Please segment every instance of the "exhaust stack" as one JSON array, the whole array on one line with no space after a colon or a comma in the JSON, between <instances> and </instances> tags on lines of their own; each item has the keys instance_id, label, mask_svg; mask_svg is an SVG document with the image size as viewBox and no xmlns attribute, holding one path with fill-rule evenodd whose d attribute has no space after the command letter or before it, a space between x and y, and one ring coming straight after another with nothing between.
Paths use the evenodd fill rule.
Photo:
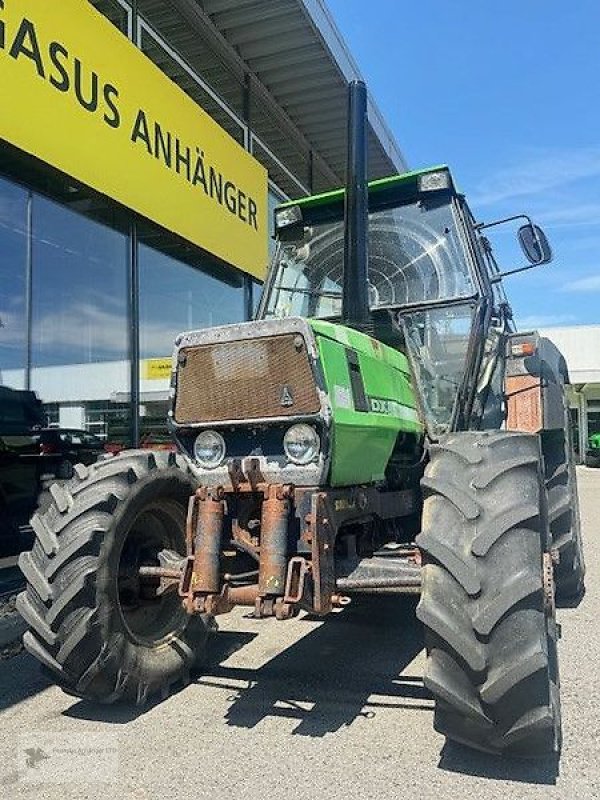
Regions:
<instances>
[{"instance_id":1,"label":"exhaust stack","mask_svg":"<svg viewBox=\"0 0 600 800\"><path fill-rule=\"evenodd\" d=\"M368 198L367 175L367 90L364 81L354 80L349 83L348 106L348 140L344 222L344 254L343 277L342 316L343 324L369 333L373 325L369 309L368 284Z\"/></svg>"}]
</instances>

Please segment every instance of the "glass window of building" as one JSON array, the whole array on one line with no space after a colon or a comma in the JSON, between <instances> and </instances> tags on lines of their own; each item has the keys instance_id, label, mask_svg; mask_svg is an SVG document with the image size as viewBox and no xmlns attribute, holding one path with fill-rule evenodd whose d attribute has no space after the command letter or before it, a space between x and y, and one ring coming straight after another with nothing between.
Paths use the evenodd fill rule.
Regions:
<instances>
[{"instance_id":1,"label":"glass window of building","mask_svg":"<svg viewBox=\"0 0 600 800\"><path fill-rule=\"evenodd\" d=\"M175 338L179 332L242 321L244 317L243 275L230 268L222 268L207 256L195 258L192 265L142 243L139 250L140 366L140 436L142 446L173 446L165 428L168 406L169 374L165 375L160 363L152 363L152 359L162 359L168 368Z\"/></svg>"},{"instance_id":2,"label":"glass window of building","mask_svg":"<svg viewBox=\"0 0 600 800\"><path fill-rule=\"evenodd\" d=\"M84 428L87 424L87 404L99 401L120 400L129 393L129 240L126 235L43 197L34 194L32 214L32 359L31 386L45 403L59 403L59 422L62 427ZM126 432L120 424L117 436L119 441L127 441ZM112 433L105 429L104 434L109 439Z\"/></svg>"},{"instance_id":3,"label":"glass window of building","mask_svg":"<svg viewBox=\"0 0 600 800\"><path fill-rule=\"evenodd\" d=\"M141 358L170 357L176 335L183 331L243 321L244 315L243 281L242 275L230 269L219 276L190 265L141 243L139 255L140 283L140 348ZM207 259L206 266L211 267Z\"/></svg>"},{"instance_id":4,"label":"glass window of building","mask_svg":"<svg viewBox=\"0 0 600 800\"><path fill-rule=\"evenodd\" d=\"M27 323L26 319L28 226L27 219L28 194L26 190L0 177L0 383L17 388L24 388L27 356Z\"/></svg>"}]
</instances>

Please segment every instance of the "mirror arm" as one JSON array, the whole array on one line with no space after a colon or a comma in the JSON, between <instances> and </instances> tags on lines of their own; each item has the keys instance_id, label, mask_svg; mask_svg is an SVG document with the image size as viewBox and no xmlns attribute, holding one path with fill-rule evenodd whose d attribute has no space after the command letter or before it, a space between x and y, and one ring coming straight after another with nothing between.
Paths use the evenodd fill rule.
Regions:
<instances>
[{"instance_id":1,"label":"mirror arm","mask_svg":"<svg viewBox=\"0 0 600 800\"><path fill-rule=\"evenodd\" d=\"M478 231L493 227L517 220L522 219L526 220L528 225L533 226L532 220L527 214L523 214L516 215L501 219L488 223L479 223L475 224L474 228Z\"/></svg>"},{"instance_id":2,"label":"mirror arm","mask_svg":"<svg viewBox=\"0 0 600 800\"><path fill-rule=\"evenodd\" d=\"M490 282L493 284L500 282L501 279L505 277L535 268L541 265L544 262L539 262L537 263L528 265L499 273L494 275L490 277Z\"/></svg>"}]
</instances>

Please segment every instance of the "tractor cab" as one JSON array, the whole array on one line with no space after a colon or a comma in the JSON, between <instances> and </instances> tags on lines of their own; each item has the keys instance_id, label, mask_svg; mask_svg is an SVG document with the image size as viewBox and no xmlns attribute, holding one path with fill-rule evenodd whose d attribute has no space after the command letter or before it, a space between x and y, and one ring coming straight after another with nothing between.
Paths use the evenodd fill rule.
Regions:
<instances>
[{"instance_id":1,"label":"tractor cab","mask_svg":"<svg viewBox=\"0 0 600 800\"><path fill-rule=\"evenodd\" d=\"M480 231L489 226L477 225L447 166L438 166L370 182L368 186L368 219L366 235L368 300L368 325L362 327L376 339L407 353L420 386L423 411L432 432L438 433L464 424L473 387L463 385L470 376L466 356L476 344L491 357L497 355L501 333L511 329L511 313L500 284L501 274L487 238ZM275 210L277 248L258 312L259 319L282 319L288 317L324 318L336 322L343 320L344 294L344 221L345 189L286 203ZM551 255L544 233L525 216L526 224L519 229L519 239L529 264L525 269L550 260Z\"/></svg>"}]
</instances>

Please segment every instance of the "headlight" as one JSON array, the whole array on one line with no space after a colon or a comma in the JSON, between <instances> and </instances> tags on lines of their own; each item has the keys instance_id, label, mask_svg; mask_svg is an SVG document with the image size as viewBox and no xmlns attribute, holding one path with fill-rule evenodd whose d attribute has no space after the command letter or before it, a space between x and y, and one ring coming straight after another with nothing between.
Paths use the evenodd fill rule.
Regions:
<instances>
[{"instance_id":1,"label":"headlight","mask_svg":"<svg viewBox=\"0 0 600 800\"><path fill-rule=\"evenodd\" d=\"M209 430L200 433L196 438L194 444L194 457L198 464L207 469L213 469L219 466L223 462L226 452L226 447L224 439L218 432Z\"/></svg>"},{"instance_id":2,"label":"headlight","mask_svg":"<svg viewBox=\"0 0 600 800\"><path fill-rule=\"evenodd\" d=\"M290 427L286 432L284 436L284 450L289 460L297 464L305 465L315 459L319 452L320 446L320 440L316 431L312 426L305 424L297 424Z\"/></svg>"}]
</instances>

